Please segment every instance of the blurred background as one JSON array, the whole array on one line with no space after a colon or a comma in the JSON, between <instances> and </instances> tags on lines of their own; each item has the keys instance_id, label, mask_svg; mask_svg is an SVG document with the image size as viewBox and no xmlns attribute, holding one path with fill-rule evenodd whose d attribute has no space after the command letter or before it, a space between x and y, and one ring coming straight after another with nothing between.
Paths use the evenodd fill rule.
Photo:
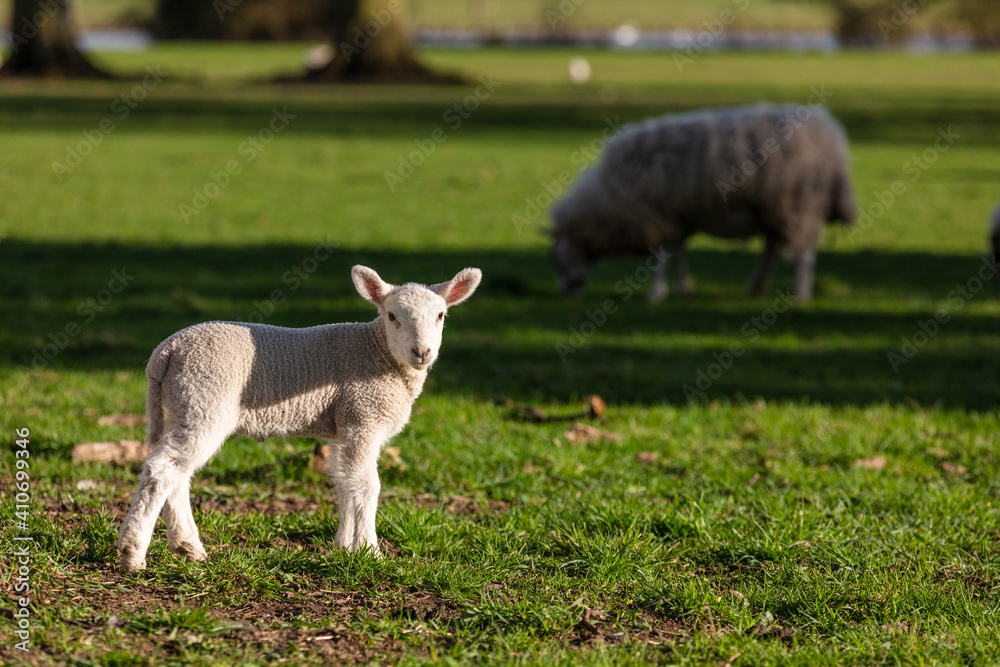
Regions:
<instances>
[{"instance_id":1,"label":"blurred background","mask_svg":"<svg viewBox=\"0 0 1000 667\"><path fill-rule=\"evenodd\" d=\"M1000 189L1000 4L990 0L3 0L0 11L0 433L31 428L32 531L45 604L35 613L51 662L75 656L81 664L256 664L262 660L332 660L317 642L351 644L358 662L412 650L410 664L444 655L462 661L616 662L758 664L990 663L998 653L1000 446L1000 303L987 240ZM213 560L195 564L172 559L158 534L146 575L117 573L114 541L140 466L73 462L77 443L142 441L146 360L159 342L182 327L208 320L239 320L295 327L373 319L348 277L359 262L391 282L440 282L467 266L481 267L485 279L473 298L451 313L440 356L394 455L384 457L378 531L403 555L373 565L328 548L338 522L328 481L312 467L315 441L233 438L194 483L194 507ZM687 247L695 294L650 305L646 257L612 257L595 264L584 298L563 298L549 256L549 209L624 127L649 117L763 102L786 103L805 116L822 104L847 132L859 218L853 227L828 226L817 250L815 299L786 307L794 270L783 262L764 298L746 294L762 244L694 236ZM596 393L608 406L594 430L566 431ZM2 504L0 540L12 552L13 505ZM438 617L405 606L426 593ZM335 605L300 600L334 591L343 598ZM13 480L14 456L4 456L0 479ZM348 630L328 632L333 606ZM590 628L607 626L607 653Z\"/></svg>"}]
</instances>

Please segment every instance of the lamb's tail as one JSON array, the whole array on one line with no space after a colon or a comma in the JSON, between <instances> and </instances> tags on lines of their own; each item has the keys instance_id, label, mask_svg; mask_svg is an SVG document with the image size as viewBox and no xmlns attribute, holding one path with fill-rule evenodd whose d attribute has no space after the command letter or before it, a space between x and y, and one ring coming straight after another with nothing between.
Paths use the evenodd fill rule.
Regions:
<instances>
[{"instance_id":1,"label":"lamb's tail","mask_svg":"<svg viewBox=\"0 0 1000 667\"><path fill-rule=\"evenodd\" d=\"M857 205L849 178L845 175L841 175L834 183L834 190L832 194L833 200L830 215L827 221L832 222L838 220L842 222L845 227L853 224L857 217Z\"/></svg>"},{"instance_id":2,"label":"lamb's tail","mask_svg":"<svg viewBox=\"0 0 1000 667\"><path fill-rule=\"evenodd\" d=\"M171 353L169 348L162 344L154 352L147 366L146 373L148 381L146 405L147 429L146 446L149 451L155 450L159 445L164 433L164 413L162 395L162 381L166 374L170 359Z\"/></svg>"}]
</instances>

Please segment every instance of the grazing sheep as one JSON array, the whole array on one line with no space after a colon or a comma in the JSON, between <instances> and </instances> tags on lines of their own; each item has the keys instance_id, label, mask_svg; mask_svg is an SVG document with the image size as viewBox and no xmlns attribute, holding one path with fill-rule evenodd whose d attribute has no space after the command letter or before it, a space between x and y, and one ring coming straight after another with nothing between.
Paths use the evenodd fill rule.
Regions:
<instances>
[{"instance_id":1,"label":"grazing sheep","mask_svg":"<svg viewBox=\"0 0 1000 667\"><path fill-rule=\"evenodd\" d=\"M235 322L206 322L179 331L159 344L147 365L148 386L147 403L149 456L144 463L139 485L117 544L124 570L143 569L156 518L163 507L170 550L198 561L207 558L190 507L190 480L234 432L262 440L271 436L302 436L328 439L333 443L330 472L338 497L341 518L334 543L351 551L367 548L378 554L375 519L379 489L377 460L382 447L405 426L431 366L438 356L446 310L468 299L481 281L480 269L466 268L449 281L427 287L419 284L388 285L370 268L354 266L351 277L360 295L378 308L378 318L368 323L332 324L300 329ZM164 427L164 410L170 419Z\"/></svg>"},{"instance_id":2,"label":"grazing sheep","mask_svg":"<svg viewBox=\"0 0 1000 667\"><path fill-rule=\"evenodd\" d=\"M766 247L751 286L752 294L761 295L771 279L778 250L786 247L797 260L796 294L803 299L812 296L815 249L826 222L839 220L848 225L855 219L856 207L849 179L849 155L844 131L822 107L761 105L732 109L710 110L649 120L629 128L609 145L599 163L579 177L571 192L551 208L554 242L551 252L564 293L575 294L583 290L590 265L601 257L624 254L646 255L660 246L675 254L680 293L691 291L683 250L687 237L699 231L722 238L744 239L763 235ZM659 261L650 295L654 302L667 294L666 260Z\"/></svg>"}]
</instances>

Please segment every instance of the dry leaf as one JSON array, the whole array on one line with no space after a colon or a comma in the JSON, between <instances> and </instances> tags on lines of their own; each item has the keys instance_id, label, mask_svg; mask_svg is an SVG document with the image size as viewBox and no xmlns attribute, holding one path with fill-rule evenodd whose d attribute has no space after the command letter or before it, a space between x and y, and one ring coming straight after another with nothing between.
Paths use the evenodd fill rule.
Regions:
<instances>
[{"instance_id":1,"label":"dry leaf","mask_svg":"<svg viewBox=\"0 0 1000 667\"><path fill-rule=\"evenodd\" d=\"M959 464L954 464L943 460L940 464L941 469L945 472L950 474L959 475L963 475L967 473L967 469L963 466Z\"/></svg>"},{"instance_id":2,"label":"dry leaf","mask_svg":"<svg viewBox=\"0 0 1000 667\"><path fill-rule=\"evenodd\" d=\"M893 633L909 633L911 629L911 625L908 621L900 621L890 624L883 624L879 626L883 631Z\"/></svg>"},{"instance_id":3,"label":"dry leaf","mask_svg":"<svg viewBox=\"0 0 1000 667\"><path fill-rule=\"evenodd\" d=\"M102 426L117 425L131 427L140 425L146 423L146 415L142 414L113 414L101 416L97 420L97 424Z\"/></svg>"},{"instance_id":4,"label":"dry leaf","mask_svg":"<svg viewBox=\"0 0 1000 667\"><path fill-rule=\"evenodd\" d=\"M588 397L589 415L592 418L600 418L606 411L607 407L605 401L598 395L593 395Z\"/></svg>"},{"instance_id":5,"label":"dry leaf","mask_svg":"<svg viewBox=\"0 0 1000 667\"><path fill-rule=\"evenodd\" d=\"M622 434L614 432L601 430L583 423L577 422L569 429L565 431L564 436L571 444L582 444L602 440L611 440L616 441L625 438Z\"/></svg>"},{"instance_id":6,"label":"dry leaf","mask_svg":"<svg viewBox=\"0 0 1000 667\"><path fill-rule=\"evenodd\" d=\"M115 442L80 443L74 446L72 453L72 462L77 463L86 462L109 463L143 462L149 453L141 441L123 440Z\"/></svg>"},{"instance_id":7,"label":"dry leaf","mask_svg":"<svg viewBox=\"0 0 1000 667\"><path fill-rule=\"evenodd\" d=\"M383 448L383 458L384 466L388 469L395 468L403 472L408 468L401 458L401 453L398 447L391 446Z\"/></svg>"},{"instance_id":8,"label":"dry leaf","mask_svg":"<svg viewBox=\"0 0 1000 667\"><path fill-rule=\"evenodd\" d=\"M635 455L635 460L639 463L648 465L652 465L656 463L658 459L659 455L657 452L640 452Z\"/></svg>"},{"instance_id":9,"label":"dry leaf","mask_svg":"<svg viewBox=\"0 0 1000 667\"><path fill-rule=\"evenodd\" d=\"M858 459L853 462L853 467L874 470L883 470L888 462L884 456L876 456L866 459Z\"/></svg>"},{"instance_id":10,"label":"dry leaf","mask_svg":"<svg viewBox=\"0 0 1000 667\"><path fill-rule=\"evenodd\" d=\"M523 465L522 470L525 474L534 474L540 472L544 470L544 468L535 465L529 461Z\"/></svg>"}]
</instances>

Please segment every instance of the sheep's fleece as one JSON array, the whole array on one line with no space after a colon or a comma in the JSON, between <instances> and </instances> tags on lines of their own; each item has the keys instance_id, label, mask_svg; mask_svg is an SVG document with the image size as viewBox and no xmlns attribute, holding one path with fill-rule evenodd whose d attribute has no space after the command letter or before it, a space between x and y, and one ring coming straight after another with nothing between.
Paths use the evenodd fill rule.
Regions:
<instances>
[{"instance_id":1,"label":"sheep's fleece","mask_svg":"<svg viewBox=\"0 0 1000 667\"><path fill-rule=\"evenodd\" d=\"M759 105L732 109L708 110L654 119L632 126L610 143L598 164L582 174L566 197L551 207L554 242L552 253L565 293L573 294L582 291L590 265L601 257L625 254L656 257L660 248L675 254L681 293L690 289L682 250L687 237L697 232L738 240L763 235L766 247L752 287L754 294L762 293L770 279L777 251L785 247L795 256L798 266L796 289L801 298L811 296L815 248L826 222L838 220L848 224L855 219L856 207L849 178L849 154L844 131L822 107ZM651 297L655 301L666 294L665 261L660 261Z\"/></svg>"},{"instance_id":2,"label":"sheep's fleece","mask_svg":"<svg viewBox=\"0 0 1000 667\"><path fill-rule=\"evenodd\" d=\"M379 551L374 521L379 490L377 459L384 444L405 426L440 346L445 313L472 295L482 278L479 269L466 268L449 281L427 287L413 282L398 286L387 284L370 268L355 265L351 276L360 294L379 309L378 318L368 323L332 324L300 329L235 322L209 322L192 326L167 338L153 353L147 367L148 446L152 452L144 464L138 488L117 544L124 570L142 569L156 519L163 507L170 550L199 561L207 557L192 516L189 497L191 476L215 454L230 434L239 433L261 440L271 436L303 436L330 439L332 448L330 473L338 494L341 521L334 541L339 547Z\"/></svg>"}]
</instances>

